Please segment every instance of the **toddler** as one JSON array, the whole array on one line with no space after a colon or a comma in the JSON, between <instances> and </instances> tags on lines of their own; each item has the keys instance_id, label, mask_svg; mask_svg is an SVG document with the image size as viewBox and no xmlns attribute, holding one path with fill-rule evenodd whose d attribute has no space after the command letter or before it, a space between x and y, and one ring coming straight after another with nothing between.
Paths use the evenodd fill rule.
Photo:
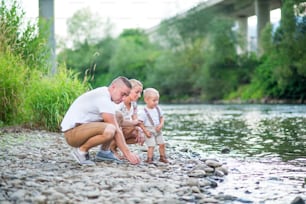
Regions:
<instances>
[{"instance_id":1,"label":"toddler","mask_svg":"<svg viewBox=\"0 0 306 204\"><path fill-rule=\"evenodd\" d=\"M146 163L153 163L153 158L154 148L157 143L159 146L160 162L169 163L166 157L165 148L165 143L162 132L162 129L164 125L164 119L162 111L158 105L159 101L159 93L156 89L152 88L146 88L143 93L144 97L144 101L146 105L143 109L139 114L138 118L141 122L140 126L141 126L146 136L145 141L148 148L147 154L147 158Z\"/></svg>"}]
</instances>

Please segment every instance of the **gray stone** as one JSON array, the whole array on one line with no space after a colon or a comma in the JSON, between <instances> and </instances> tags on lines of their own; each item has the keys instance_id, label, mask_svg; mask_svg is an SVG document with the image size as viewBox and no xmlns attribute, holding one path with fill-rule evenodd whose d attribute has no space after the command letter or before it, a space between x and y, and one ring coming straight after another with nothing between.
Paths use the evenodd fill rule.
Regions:
<instances>
[{"instance_id":1,"label":"gray stone","mask_svg":"<svg viewBox=\"0 0 306 204\"><path fill-rule=\"evenodd\" d=\"M305 204L305 202L300 196L296 196L298 197L294 197L296 198L292 201L291 202L290 204Z\"/></svg>"},{"instance_id":2,"label":"gray stone","mask_svg":"<svg viewBox=\"0 0 306 204\"><path fill-rule=\"evenodd\" d=\"M222 166L223 165L219 162L214 160L206 160L205 163L207 165L214 168Z\"/></svg>"},{"instance_id":3,"label":"gray stone","mask_svg":"<svg viewBox=\"0 0 306 204\"><path fill-rule=\"evenodd\" d=\"M206 172L203 170L198 170L196 169L194 170L190 172L189 172L188 176L190 177L194 177L201 178L206 176Z\"/></svg>"},{"instance_id":4,"label":"gray stone","mask_svg":"<svg viewBox=\"0 0 306 204\"><path fill-rule=\"evenodd\" d=\"M199 156L189 150L185 152L178 152L183 146L179 147L172 145L167 146L167 154L172 163L166 164L158 162L152 165L148 165L144 163L139 165L131 165L127 162L120 164L109 162L97 162L96 166L91 167L78 165L70 154L70 148L61 134L36 131L34 132L23 133L23 142L17 142L18 134L9 135L1 138L4 146L0 146L0 159L5 152L5 160L0 160L1 171L0 182L0 203L96 203L121 203L125 204L146 203L201 203L201 200L214 197L202 189L203 187L208 188L212 186L212 182L206 180L207 172L216 170L212 167L207 167L206 160L194 159ZM141 158L146 158L146 151L138 151ZM90 153L93 158L97 149L93 149ZM140 147L131 145L132 152ZM159 159L156 155L155 162Z\"/></svg>"}]
</instances>

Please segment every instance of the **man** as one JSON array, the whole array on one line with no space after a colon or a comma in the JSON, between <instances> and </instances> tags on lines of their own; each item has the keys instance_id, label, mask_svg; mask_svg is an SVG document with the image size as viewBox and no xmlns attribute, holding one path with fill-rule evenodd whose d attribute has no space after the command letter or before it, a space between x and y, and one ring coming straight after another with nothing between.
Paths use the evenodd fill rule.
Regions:
<instances>
[{"instance_id":1,"label":"man","mask_svg":"<svg viewBox=\"0 0 306 204\"><path fill-rule=\"evenodd\" d=\"M126 143L121 130L118 125L115 115L116 109L116 104L120 103L129 95L131 88L131 84L127 78L120 76L113 80L111 84L107 87L100 87L83 94L76 99L72 104L65 115L61 124L62 130L68 144L74 148L72 154L80 165L94 165L95 163L90 160L89 150L94 147L100 145L101 147L96 156L96 160L118 160L109 149L109 145L114 138L117 145L129 162L133 164L137 164L141 161L138 156L130 151Z\"/></svg>"}]
</instances>

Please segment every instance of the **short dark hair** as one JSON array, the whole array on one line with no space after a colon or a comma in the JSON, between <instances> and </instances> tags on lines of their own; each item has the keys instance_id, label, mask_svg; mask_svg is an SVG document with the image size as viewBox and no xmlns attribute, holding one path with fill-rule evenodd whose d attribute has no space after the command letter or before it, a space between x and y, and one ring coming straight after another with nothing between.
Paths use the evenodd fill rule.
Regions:
<instances>
[{"instance_id":1,"label":"short dark hair","mask_svg":"<svg viewBox=\"0 0 306 204\"><path fill-rule=\"evenodd\" d=\"M128 78L127 78L123 76L120 76L116 78L112 81L112 84L117 82L120 81L124 83L128 88L132 89L132 85Z\"/></svg>"}]
</instances>

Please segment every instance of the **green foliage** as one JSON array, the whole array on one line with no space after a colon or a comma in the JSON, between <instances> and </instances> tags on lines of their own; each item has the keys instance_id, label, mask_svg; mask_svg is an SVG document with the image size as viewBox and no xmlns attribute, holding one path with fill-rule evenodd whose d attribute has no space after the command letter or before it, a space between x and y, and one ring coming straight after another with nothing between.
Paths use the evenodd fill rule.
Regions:
<instances>
[{"instance_id":1,"label":"green foliage","mask_svg":"<svg viewBox=\"0 0 306 204\"><path fill-rule=\"evenodd\" d=\"M160 91L162 99L169 101L180 101L181 98L185 99L185 96L193 97L197 97L201 91L201 87L197 86L196 81L202 65L204 60L203 57L203 51L204 53L203 44L204 44L203 40L198 40L191 45L185 49L174 51L167 51L161 52L154 65L154 69L150 72L147 78L147 84L154 87L158 88Z\"/></svg>"},{"instance_id":2,"label":"green foliage","mask_svg":"<svg viewBox=\"0 0 306 204\"><path fill-rule=\"evenodd\" d=\"M81 94L87 90L86 86L79 81L76 74L71 71L69 71L63 66L59 68L57 74L51 77L46 76L42 76L38 73L32 73L31 81L28 86L26 91L24 108L26 107L25 117L25 121L32 127L38 127L46 129L52 131L58 131L60 128L60 124L64 115L73 101Z\"/></svg>"},{"instance_id":3,"label":"green foliage","mask_svg":"<svg viewBox=\"0 0 306 204\"><path fill-rule=\"evenodd\" d=\"M29 24L29 23L21 30L24 14L14 0L8 5L3 1L1 1L0 12L0 91L0 101L1 105L0 116L0 120L5 124L13 124L21 122L20 112L19 112L23 99L23 94L28 83L30 74L30 70L38 69L42 71L46 71L44 64L45 64L46 54L46 48L44 45L44 38L40 36L37 36L36 27Z\"/></svg>"},{"instance_id":4,"label":"green foliage","mask_svg":"<svg viewBox=\"0 0 306 204\"><path fill-rule=\"evenodd\" d=\"M237 90L241 86L250 83L255 69L258 64L257 58L253 54L237 55L236 48L240 42L239 35L232 29L234 25L233 19L223 18L222 15L211 15L212 11L204 12L190 11L189 14L181 18L167 20L162 23L159 31L161 46L173 50L165 56L160 56L157 61L151 77L151 84L157 84L163 92L173 100L175 98L185 98L186 95L192 98L196 101L208 101L221 99L226 97ZM204 23L205 19L209 19L208 23Z\"/></svg>"},{"instance_id":5,"label":"green foliage","mask_svg":"<svg viewBox=\"0 0 306 204\"><path fill-rule=\"evenodd\" d=\"M206 58L205 64L203 64L201 73L198 77L197 83L202 87L204 97L207 100L217 100L223 98L231 92L236 90L240 83L245 83L239 77L248 71L252 71L248 67L244 67L243 57L239 57L236 52L237 38L234 32L231 28L233 27L233 21L229 19L215 18L212 23L211 30L209 36L210 42L209 42L211 49L205 54Z\"/></svg>"},{"instance_id":6,"label":"green foliage","mask_svg":"<svg viewBox=\"0 0 306 204\"><path fill-rule=\"evenodd\" d=\"M96 44L90 46L87 42L80 44L78 49L71 49L65 48L62 52L58 54L58 61L61 63L65 63L68 68L72 69L76 72L79 72L79 79L87 81L91 84L92 87L96 87L109 82L109 78L108 78L110 66L110 61L114 51L114 39L110 37L103 39Z\"/></svg>"},{"instance_id":7,"label":"green foliage","mask_svg":"<svg viewBox=\"0 0 306 204\"><path fill-rule=\"evenodd\" d=\"M58 55L58 60L60 63L64 63L66 64L68 68L75 70L77 72L81 73L80 78L81 80L85 78L85 74L87 70L94 70L96 66L95 60L100 56L101 50L96 49L92 46L86 42L84 43L79 45L79 48L74 50L72 49L66 49L63 51Z\"/></svg>"},{"instance_id":8,"label":"green foliage","mask_svg":"<svg viewBox=\"0 0 306 204\"><path fill-rule=\"evenodd\" d=\"M178 33L181 37L181 39L187 40L191 39L192 41L199 38L200 37L205 33L205 34L209 33L211 28L211 24L209 22L214 19L216 15L209 10L207 10L204 12L199 12L191 10L188 15L187 14L184 18L180 18L180 17L166 21L166 23L169 27L169 25L173 25L178 32ZM211 19L208 21L203 21L203 19Z\"/></svg>"},{"instance_id":9,"label":"green foliage","mask_svg":"<svg viewBox=\"0 0 306 204\"><path fill-rule=\"evenodd\" d=\"M45 39L41 36L37 36L36 27L29 24L21 31L22 24L23 12L20 12L14 0L8 9L2 0L0 10L0 107L0 126L6 125L27 124L33 127L44 128L48 130L59 130L59 125L62 118L69 106L76 97L87 90L86 83L80 83L77 79L76 75L69 71L68 72L63 65L55 76L47 76L47 68L46 61L49 57L48 52L45 52Z\"/></svg>"},{"instance_id":10,"label":"green foliage","mask_svg":"<svg viewBox=\"0 0 306 204\"><path fill-rule=\"evenodd\" d=\"M150 43L147 35L141 30L134 29L130 30L126 30L121 34L117 40L114 52L110 62L110 74L115 76L118 75L123 75L130 78L136 78L140 80L145 81L151 70L151 68L155 59L158 54L154 46Z\"/></svg>"},{"instance_id":11,"label":"green foliage","mask_svg":"<svg viewBox=\"0 0 306 204\"><path fill-rule=\"evenodd\" d=\"M238 44L237 35L235 31L233 31L234 22L233 19L217 17L212 20L211 25L211 29L210 33L211 37L211 43L213 47L213 56L212 61L215 61L223 64L223 63L227 64L229 63L225 61L230 61L235 60L236 56L237 58L236 45Z\"/></svg>"},{"instance_id":12,"label":"green foliage","mask_svg":"<svg viewBox=\"0 0 306 204\"><path fill-rule=\"evenodd\" d=\"M162 99L167 100L172 100L177 99L182 91L182 89L186 90L186 94L190 92L185 89L192 87L187 77L188 73L185 72L189 69L185 69L183 60L178 57L183 55L180 54L182 53L163 52L157 60L154 68L150 74L151 75L148 79L147 84L152 87L156 87L160 92Z\"/></svg>"},{"instance_id":13,"label":"green foliage","mask_svg":"<svg viewBox=\"0 0 306 204\"><path fill-rule=\"evenodd\" d=\"M19 117L18 108L22 102L22 98L21 95L24 91L24 87L27 81L28 70L25 65L21 62L20 58L15 56L8 52L4 53L0 51L0 107L1 105L0 112L0 122L7 124L12 124L18 121Z\"/></svg>"},{"instance_id":14,"label":"green foliage","mask_svg":"<svg viewBox=\"0 0 306 204\"><path fill-rule=\"evenodd\" d=\"M47 36L43 34L43 30L40 35L38 35L37 26L32 25L23 21L24 16L24 12L20 8L15 0L11 2L10 8L9 9L4 0L2 0L0 8L0 50L3 52L10 52L14 55L22 57L21 58L29 68L34 69L39 69L45 72L47 67L44 66L48 57L48 51L46 46L46 42ZM23 24L26 24L25 28L21 29Z\"/></svg>"},{"instance_id":15,"label":"green foliage","mask_svg":"<svg viewBox=\"0 0 306 204\"><path fill-rule=\"evenodd\" d=\"M65 63L68 68L80 73L79 79L87 81L94 87L100 86L109 82L109 79L113 77L109 75L110 61L114 51L115 41L110 35L111 29L111 25L109 21L104 22L97 17L97 14L93 14L89 9L83 9L76 12L68 21L67 25L69 38L62 41L61 52L59 53L57 58L60 63ZM70 42L71 46L67 47Z\"/></svg>"},{"instance_id":16,"label":"green foliage","mask_svg":"<svg viewBox=\"0 0 306 204\"><path fill-rule=\"evenodd\" d=\"M253 80L254 86L258 86L259 83L263 93L267 97L285 99L301 99L305 98L306 88L306 44L306 17L297 17L293 10L294 2L293 0L285 0L282 9L282 18L280 26L273 35L271 26L266 27L263 34L262 44L264 45L265 53L262 65L257 68Z\"/></svg>"},{"instance_id":17,"label":"green foliage","mask_svg":"<svg viewBox=\"0 0 306 204\"><path fill-rule=\"evenodd\" d=\"M149 41L148 36L144 31L137 29L126 30L116 39L104 38L92 43L89 37L78 43L78 46L73 49L64 49L59 57L68 67L81 73L81 79L89 80L93 87L103 85L116 75L124 75L130 78L136 78L142 81L144 85L158 88L164 101L207 101L238 98L248 100L265 98L288 99L304 99L306 91L306 49L306 18L298 12L306 10L299 5L293 10L293 5L303 1L300 0L287 0L283 2L281 26L274 32L271 25L267 26L262 34L262 42L264 54L260 59L253 53L237 54L237 47L241 47L241 36L233 29L234 19L223 18L224 11L209 9L204 12L193 9L183 16L176 17L163 21L156 32L150 33L155 43ZM76 25L81 25L86 18L75 18ZM70 35L76 35L76 31Z\"/></svg>"}]
</instances>

